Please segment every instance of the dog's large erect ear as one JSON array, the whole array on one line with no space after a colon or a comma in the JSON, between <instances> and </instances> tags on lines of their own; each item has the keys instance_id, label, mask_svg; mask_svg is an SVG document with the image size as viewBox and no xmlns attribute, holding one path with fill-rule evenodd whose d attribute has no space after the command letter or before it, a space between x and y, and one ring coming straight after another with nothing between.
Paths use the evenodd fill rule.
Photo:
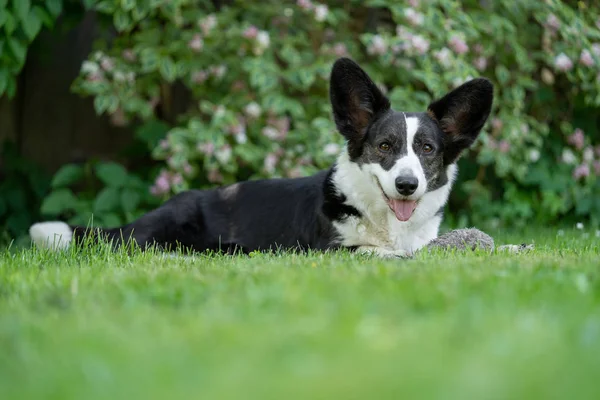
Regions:
<instances>
[{"instance_id":1,"label":"dog's large erect ear","mask_svg":"<svg viewBox=\"0 0 600 400\"><path fill-rule=\"evenodd\" d=\"M358 64L347 58L340 58L333 65L330 82L330 100L332 105L334 120L339 131L351 143L360 141L363 137L367 128L373 117L382 112L387 111L390 107L390 102L383 94L367 74Z\"/></svg>"},{"instance_id":2,"label":"dog's large erect ear","mask_svg":"<svg viewBox=\"0 0 600 400\"><path fill-rule=\"evenodd\" d=\"M465 83L428 106L428 114L438 122L440 127L445 134L444 163L449 164L455 162L461 152L473 144L486 121L490 113L493 100L493 84L485 78L478 78Z\"/></svg>"}]
</instances>

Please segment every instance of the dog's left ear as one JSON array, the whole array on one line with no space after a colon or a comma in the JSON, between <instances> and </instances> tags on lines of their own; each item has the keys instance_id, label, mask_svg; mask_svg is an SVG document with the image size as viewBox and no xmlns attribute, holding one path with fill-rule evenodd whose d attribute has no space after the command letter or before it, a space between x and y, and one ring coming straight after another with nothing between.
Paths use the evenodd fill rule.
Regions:
<instances>
[{"instance_id":1,"label":"dog's left ear","mask_svg":"<svg viewBox=\"0 0 600 400\"><path fill-rule=\"evenodd\" d=\"M439 123L440 127L445 134L444 163L448 165L456 161L462 151L471 146L478 136L490 113L493 100L493 84L485 78L478 78L465 83L438 100L430 104L428 108L428 114Z\"/></svg>"},{"instance_id":2,"label":"dog's left ear","mask_svg":"<svg viewBox=\"0 0 600 400\"><path fill-rule=\"evenodd\" d=\"M369 125L378 114L389 110L390 102L362 68L349 58L340 58L333 65L330 81L330 100L332 105L334 119L339 132L348 140L351 147L360 145Z\"/></svg>"}]
</instances>

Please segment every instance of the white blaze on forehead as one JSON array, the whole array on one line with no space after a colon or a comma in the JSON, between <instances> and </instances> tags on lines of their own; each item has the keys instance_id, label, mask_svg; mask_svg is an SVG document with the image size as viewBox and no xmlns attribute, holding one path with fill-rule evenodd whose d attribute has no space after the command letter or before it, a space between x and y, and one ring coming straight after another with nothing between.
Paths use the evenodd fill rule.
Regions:
<instances>
[{"instance_id":1,"label":"white blaze on forehead","mask_svg":"<svg viewBox=\"0 0 600 400\"><path fill-rule=\"evenodd\" d=\"M427 187L427 183L423 168L420 161L413 148L414 139L419 128L419 119L415 117L407 117L403 113L406 124L406 145L407 153L401 156L390 170L384 170L379 163L369 164L365 166L372 174L376 176L382 188L387 196L391 198L399 198L400 196L396 188L396 178L403 176L418 178L418 189L408 198L416 200L425 194Z\"/></svg>"},{"instance_id":2,"label":"white blaze on forehead","mask_svg":"<svg viewBox=\"0 0 600 400\"><path fill-rule=\"evenodd\" d=\"M395 182L396 177L403 176L411 176L418 179L418 187L413 196L415 199L421 196L426 192L427 183L423 169L419 158L415 152L413 147L416 134L419 128L419 119L415 117L407 117L404 115L406 123L406 145L407 153L401 157L390 171Z\"/></svg>"}]
</instances>

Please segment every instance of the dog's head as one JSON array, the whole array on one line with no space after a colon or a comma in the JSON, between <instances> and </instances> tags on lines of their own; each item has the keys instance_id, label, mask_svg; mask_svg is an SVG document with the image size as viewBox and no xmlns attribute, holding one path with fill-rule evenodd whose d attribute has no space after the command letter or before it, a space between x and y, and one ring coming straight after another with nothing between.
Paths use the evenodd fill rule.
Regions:
<instances>
[{"instance_id":1,"label":"dog's head","mask_svg":"<svg viewBox=\"0 0 600 400\"><path fill-rule=\"evenodd\" d=\"M489 115L493 99L493 87L489 80L482 78L471 80L430 104L426 112L399 112L391 109L389 101L365 72L352 60L343 57L334 64L331 76L330 95L335 122L339 131L347 140L347 150L350 161L359 165L361 174L367 174L375 186L381 190L383 198L400 221L408 221L423 195L446 184L448 167L456 162L462 151L473 144Z\"/></svg>"}]
</instances>

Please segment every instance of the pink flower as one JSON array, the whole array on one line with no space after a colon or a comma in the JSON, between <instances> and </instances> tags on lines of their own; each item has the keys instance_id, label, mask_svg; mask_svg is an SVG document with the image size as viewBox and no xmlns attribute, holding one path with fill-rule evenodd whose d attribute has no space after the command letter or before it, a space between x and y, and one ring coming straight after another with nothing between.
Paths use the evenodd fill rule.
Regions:
<instances>
[{"instance_id":1,"label":"pink flower","mask_svg":"<svg viewBox=\"0 0 600 400\"><path fill-rule=\"evenodd\" d=\"M117 109L110 117L111 123L115 126L119 127L123 127L128 125L129 121L124 112L121 108L117 108Z\"/></svg>"},{"instance_id":2,"label":"pink flower","mask_svg":"<svg viewBox=\"0 0 600 400\"><path fill-rule=\"evenodd\" d=\"M207 143L199 143L197 146L197 150L201 153L208 156L213 155L215 150L215 146L214 144L210 142L205 142Z\"/></svg>"},{"instance_id":3,"label":"pink flower","mask_svg":"<svg viewBox=\"0 0 600 400\"><path fill-rule=\"evenodd\" d=\"M600 161L598 160L597 160L593 162L593 166L595 174L600 176Z\"/></svg>"},{"instance_id":4,"label":"pink flower","mask_svg":"<svg viewBox=\"0 0 600 400\"><path fill-rule=\"evenodd\" d=\"M372 40L367 50L369 54L374 55L380 55L384 54L387 50L387 45L384 40L380 35L377 35L373 36Z\"/></svg>"},{"instance_id":5,"label":"pink flower","mask_svg":"<svg viewBox=\"0 0 600 400\"><path fill-rule=\"evenodd\" d=\"M194 71L191 76L191 79L193 83L197 84L201 84L207 80L208 78L208 73L204 71L200 70L201 71Z\"/></svg>"},{"instance_id":6,"label":"pink flower","mask_svg":"<svg viewBox=\"0 0 600 400\"><path fill-rule=\"evenodd\" d=\"M273 153L269 153L265 158L264 163L264 169L269 173L273 173L275 170L278 160L278 156Z\"/></svg>"},{"instance_id":7,"label":"pink flower","mask_svg":"<svg viewBox=\"0 0 600 400\"><path fill-rule=\"evenodd\" d=\"M223 182L224 178L222 174L220 173L218 169L211 169L208 173L207 175L207 179L212 183L219 183Z\"/></svg>"},{"instance_id":8,"label":"pink flower","mask_svg":"<svg viewBox=\"0 0 600 400\"><path fill-rule=\"evenodd\" d=\"M202 50L204 43L200 34L195 34L192 39L188 42L188 46L191 50L195 52L199 52Z\"/></svg>"},{"instance_id":9,"label":"pink flower","mask_svg":"<svg viewBox=\"0 0 600 400\"><path fill-rule=\"evenodd\" d=\"M587 67L590 67L594 65L594 60L589 50L586 49L582 51L580 56L580 60L579 60L581 64Z\"/></svg>"},{"instance_id":10,"label":"pink flower","mask_svg":"<svg viewBox=\"0 0 600 400\"><path fill-rule=\"evenodd\" d=\"M573 63L571 59L565 54L564 53L560 53L555 59L554 61L556 69L560 71L565 72L571 70L573 67Z\"/></svg>"},{"instance_id":11,"label":"pink flower","mask_svg":"<svg viewBox=\"0 0 600 400\"><path fill-rule=\"evenodd\" d=\"M568 165L572 165L576 163L577 160L575 155L570 149L564 148L561 157L562 162Z\"/></svg>"},{"instance_id":12,"label":"pink flower","mask_svg":"<svg viewBox=\"0 0 600 400\"><path fill-rule=\"evenodd\" d=\"M404 14L410 24L414 26L419 26L423 24L424 20L424 15L416 11L412 8L409 8L405 9Z\"/></svg>"},{"instance_id":13,"label":"pink flower","mask_svg":"<svg viewBox=\"0 0 600 400\"><path fill-rule=\"evenodd\" d=\"M123 49L122 55L123 59L124 59L129 62L133 62L136 60L136 56L133 50L131 49L125 49L124 51Z\"/></svg>"},{"instance_id":14,"label":"pink flower","mask_svg":"<svg viewBox=\"0 0 600 400\"><path fill-rule=\"evenodd\" d=\"M314 9L315 15L315 20L319 22L321 22L325 21L329 12L328 6L321 4L317 5Z\"/></svg>"},{"instance_id":15,"label":"pink flower","mask_svg":"<svg viewBox=\"0 0 600 400\"><path fill-rule=\"evenodd\" d=\"M491 122L492 127L494 131L499 131L502 129L503 125L503 124L502 120L498 118L494 118Z\"/></svg>"},{"instance_id":16,"label":"pink flower","mask_svg":"<svg viewBox=\"0 0 600 400\"><path fill-rule=\"evenodd\" d=\"M164 195L170 191L170 184L169 175L164 169L156 179L154 185L150 188L151 193L155 196Z\"/></svg>"},{"instance_id":17,"label":"pink flower","mask_svg":"<svg viewBox=\"0 0 600 400\"><path fill-rule=\"evenodd\" d=\"M101 71L97 71L99 72L94 72L90 73L87 77L87 80L90 82L100 82L104 81L104 76Z\"/></svg>"},{"instance_id":18,"label":"pink flower","mask_svg":"<svg viewBox=\"0 0 600 400\"><path fill-rule=\"evenodd\" d=\"M262 129L262 134L266 137L273 140L277 140L278 139L280 134L278 130L276 128L269 126L266 127Z\"/></svg>"},{"instance_id":19,"label":"pink flower","mask_svg":"<svg viewBox=\"0 0 600 400\"><path fill-rule=\"evenodd\" d=\"M216 26L217 22L217 18L214 14L210 14L199 22L199 25L205 35L208 35L212 29Z\"/></svg>"},{"instance_id":20,"label":"pink flower","mask_svg":"<svg viewBox=\"0 0 600 400\"><path fill-rule=\"evenodd\" d=\"M572 135L571 135L567 138L567 142L572 145L579 150L580 150L584 147L585 143L585 136L583 131L579 128L577 128Z\"/></svg>"},{"instance_id":21,"label":"pink flower","mask_svg":"<svg viewBox=\"0 0 600 400\"><path fill-rule=\"evenodd\" d=\"M168 150L170 146L170 145L167 139L161 139L159 143L160 148L164 150Z\"/></svg>"},{"instance_id":22,"label":"pink flower","mask_svg":"<svg viewBox=\"0 0 600 400\"><path fill-rule=\"evenodd\" d=\"M585 148L583 152L583 160L587 162L591 162L594 158L594 149L590 146L589 146Z\"/></svg>"},{"instance_id":23,"label":"pink flower","mask_svg":"<svg viewBox=\"0 0 600 400\"><path fill-rule=\"evenodd\" d=\"M252 103L247 104L244 110L246 114L247 115L252 118L257 118L261 115L262 111L260 106L255 102L250 102Z\"/></svg>"},{"instance_id":24,"label":"pink flower","mask_svg":"<svg viewBox=\"0 0 600 400\"><path fill-rule=\"evenodd\" d=\"M266 31L259 31L256 38L256 41L259 47L259 48L264 49L269 47L270 45L270 36L268 32Z\"/></svg>"},{"instance_id":25,"label":"pink flower","mask_svg":"<svg viewBox=\"0 0 600 400\"><path fill-rule=\"evenodd\" d=\"M590 175L590 169L588 165L586 164L582 164L580 165L574 169L573 174L573 178L577 180L579 180L586 177Z\"/></svg>"},{"instance_id":26,"label":"pink flower","mask_svg":"<svg viewBox=\"0 0 600 400\"><path fill-rule=\"evenodd\" d=\"M298 161L299 165L307 166L312 164L312 160L311 156L307 155L300 157L300 159Z\"/></svg>"},{"instance_id":27,"label":"pink flower","mask_svg":"<svg viewBox=\"0 0 600 400\"><path fill-rule=\"evenodd\" d=\"M298 0L297 3L297 4L301 9L308 10L312 9L314 6L311 0Z\"/></svg>"},{"instance_id":28,"label":"pink flower","mask_svg":"<svg viewBox=\"0 0 600 400\"><path fill-rule=\"evenodd\" d=\"M112 71L113 70L115 65L113 60L110 58L105 56L101 58L100 63L101 68L108 72Z\"/></svg>"},{"instance_id":29,"label":"pink flower","mask_svg":"<svg viewBox=\"0 0 600 400\"><path fill-rule=\"evenodd\" d=\"M232 156L232 149L230 145L227 144L225 145L215 152L215 156L220 163L225 164L229 162L231 160Z\"/></svg>"},{"instance_id":30,"label":"pink flower","mask_svg":"<svg viewBox=\"0 0 600 400\"><path fill-rule=\"evenodd\" d=\"M509 152L511 147L510 143L504 140L503 140L499 142L498 146L498 150L502 153L507 153Z\"/></svg>"},{"instance_id":31,"label":"pink flower","mask_svg":"<svg viewBox=\"0 0 600 400\"><path fill-rule=\"evenodd\" d=\"M550 30L552 32L556 32L560 29L561 23L559 19L553 14L549 14L544 24L546 28Z\"/></svg>"},{"instance_id":32,"label":"pink flower","mask_svg":"<svg viewBox=\"0 0 600 400\"><path fill-rule=\"evenodd\" d=\"M348 56L348 51L346 45L343 43L336 43L333 48L333 53L338 57Z\"/></svg>"},{"instance_id":33,"label":"pink flower","mask_svg":"<svg viewBox=\"0 0 600 400\"><path fill-rule=\"evenodd\" d=\"M183 166L183 171L185 175L190 176L192 174L193 170L192 166L187 162L185 162Z\"/></svg>"},{"instance_id":34,"label":"pink flower","mask_svg":"<svg viewBox=\"0 0 600 400\"><path fill-rule=\"evenodd\" d=\"M469 48L465 41L459 36L455 35L450 38L449 43L450 48L457 54L462 55L460 54L464 54L468 52Z\"/></svg>"},{"instance_id":35,"label":"pink flower","mask_svg":"<svg viewBox=\"0 0 600 400\"><path fill-rule=\"evenodd\" d=\"M339 145L338 145L334 143L328 143L324 148L324 153L328 155L335 155L339 154L340 149Z\"/></svg>"},{"instance_id":36,"label":"pink flower","mask_svg":"<svg viewBox=\"0 0 600 400\"><path fill-rule=\"evenodd\" d=\"M270 117L267 121L268 124L274 127L277 131L278 132L277 139L283 139L286 137L290 127L290 120L288 117L284 117L280 118Z\"/></svg>"},{"instance_id":37,"label":"pink flower","mask_svg":"<svg viewBox=\"0 0 600 400\"><path fill-rule=\"evenodd\" d=\"M222 64L218 66L212 66L210 69L211 74L217 78L217 79L221 79L225 74L227 71L227 66Z\"/></svg>"},{"instance_id":38,"label":"pink flower","mask_svg":"<svg viewBox=\"0 0 600 400\"><path fill-rule=\"evenodd\" d=\"M247 28L246 28L243 34L244 37L250 39L255 39L257 36L259 32L258 28L255 26L253 25Z\"/></svg>"},{"instance_id":39,"label":"pink flower","mask_svg":"<svg viewBox=\"0 0 600 400\"><path fill-rule=\"evenodd\" d=\"M487 67L487 58L482 56L476 58L474 62L475 68L479 70L480 71L484 71Z\"/></svg>"},{"instance_id":40,"label":"pink flower","mask_svg":"<svg viewBox=\"0 0 600 400\"><path fill-rule=\"evenodd\" d=\"M434 53L434 56L437 60L442 66L447 67L450 65L451 57L451 50L446 47L445 47L440 50Z\"/></svg>"},{"instance_id":41,"label":"pink flower","mask_svg":"<svg viewBox=\"0 0 600 400\"><path fill-rule=\"evenodd\" d=\"M430 42L422 36L420 35L415 35L412 37L411 44L414 49L415 49L418 54L422 55L426 53L429 49L430 46Z\"/></svg>"},{"instance_id":42,"label":"pink flower","mask_svg":"<svg viewBox=\"0 0 600 400\"><path fill-rule=\"evenodd\" d=\"M180 173L176 173L171 177L171 181L172 185L177 186L182 184L184 180L181 174Z\"/></svg>"},{"instance_id":43,"label":"pink flower","mask_svg":"<svg viewBox=\"0 0 600 400\"><path fill-rule=\"evenodd\" d=\"M483 46L480 44L476 44L473 48L474 52L477 54L482 54L484 50Z\"/></svg>"}]
</instances>

